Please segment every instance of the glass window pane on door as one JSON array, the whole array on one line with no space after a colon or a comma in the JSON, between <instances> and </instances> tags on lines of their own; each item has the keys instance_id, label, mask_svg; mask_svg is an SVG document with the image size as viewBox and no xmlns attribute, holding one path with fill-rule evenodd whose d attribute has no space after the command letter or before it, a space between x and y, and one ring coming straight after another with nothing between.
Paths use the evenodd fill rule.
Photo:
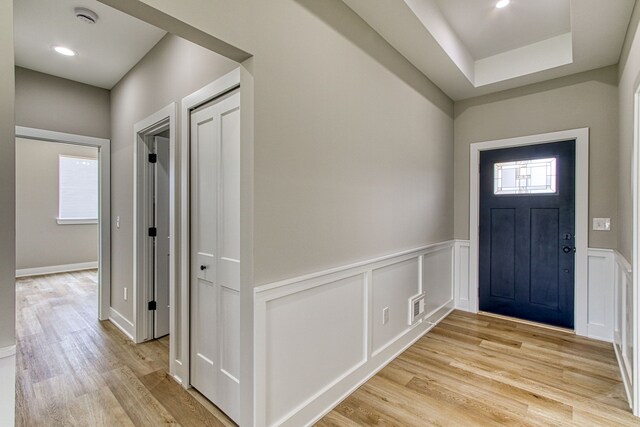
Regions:
<instances>
[{"instance_id":1,"label":"glass window pane on door","mask_svg":"<svg viewBox=\"0 0 640 427\"><path fill-rule=\"evenodd\" d=\"M557 175L556 168L557 162L556 158L543 158L539 159L530 159L497 163L494 164L494 195L531 194L551 194L556 193L557 183Z\"/></svg>"}]
</instances>

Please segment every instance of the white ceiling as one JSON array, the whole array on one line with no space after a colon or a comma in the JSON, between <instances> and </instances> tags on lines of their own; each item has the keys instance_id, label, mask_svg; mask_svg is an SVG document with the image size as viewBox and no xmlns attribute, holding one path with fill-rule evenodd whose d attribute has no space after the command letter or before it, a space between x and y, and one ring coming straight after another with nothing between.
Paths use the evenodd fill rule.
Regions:
<instances>
[{"instance_id":1,"label":"white ceiling","mask_svg":"<svg viewBox=\"0 0 640 427\"><path fill-rule=\"evenodd\" d=\"M93 0L14 0L15 50L16 65L23 67L99 87L110 89L165 35L164 31ZM99 18L96 24L86 24L77 19L74 14L74 7L86 7L98 14ZM66 57L57 53L51 47L55 45L61 45L75 50L79 55L72 57Z\"/></svg>"},{"instance_id":2,"label":"white ceiling","mask_svg":"<svg viewBox=\"0 0 640 427\"><path fill-rule=\"evenodd\" d=\"M569 0L548 0L520 1L514 0L509 6L502 9L495 9L496 0L436 0L436 3L447 21L468 49L474 59L480 59L557 36L571 31L570 16L570 5Z\"/></svg>"},{"instance_id":3,"label":"white ceiling","mask_svg":"<svg viewBox=\"0 0 640 427\"><path fill-rule=\"evenodd\" d=\"M620 53L633 8L635 0L512 0L510 5L500 11L494 7L497 0L342 0L394 47L454 100L469 98L615 64L619 61Z\"/></svg>"}]
</instances>

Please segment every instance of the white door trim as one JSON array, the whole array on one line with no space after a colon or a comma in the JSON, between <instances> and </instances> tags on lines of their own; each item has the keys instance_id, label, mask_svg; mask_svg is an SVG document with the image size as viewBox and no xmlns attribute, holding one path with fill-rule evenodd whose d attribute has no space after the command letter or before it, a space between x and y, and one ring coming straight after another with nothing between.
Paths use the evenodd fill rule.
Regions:
<instances>
[{"instance_id":1,"label":"white door trim","mask_svg":"<svg viewBox=\"0 0 640 427\"><path fill-rule=\"evenodd\" d=\"M15 126L15 136L29 139L94 147L98 149L99 172L99 260L98 295L98 320L109 320L110 308L111 280L111 235L110 202L111 198L110 185L110 140L106 139L74 134L65 133L21 126Z\"/></svg>"},{"instance_id":2,"label":"white door trim","mask_svg":"<svg viewBox=\"0 0 640 427\"><path fill-rule=\"evenodd\" d=\"M139 207L147 198L147 186L144 178L146 161L145 157L146 147L144 140L145 136L159 132L165 128L169 129L170 160L169 169L170 191L169 204L170 262L169 267L170 317L170 374L175 375L176 367L175 360L176 348L175 341L176 320L175 315L176 287L175 282L177 267L175 229L176 231L176 183L175 178L177 173L176 150L176 103L174 102L135 124L134 129L134 164L133 237L134 252L133 269L133 302L135 326L134 341L138 343L154 338L152 330L153 324L152 317L146 306L149 299L143 273L147 267L148 258L145 248L146 238L142 238L145 229L146 219L144 213Z\"/></svg>"},{"instance_id":3,"label":"white door trim","mask_svg":"<svg viewBox=\"0 0 640 427\"><path fill-rule=\"evenodd\" d=\"M640 366L640 351L637 346L640 342L640 294L639 290L640 282L637 272L640 267L640 255L638 251L640 244L640 130L640 83L636 87L634 95L634 111L633 115L634 127L634 133L632 161L632 258L632 275L634 300L632 301L633 311L633 325L635 325L633 333L633 357L632 376L631 380L632 384L632 395L631 404L634 415L640 416L640 374L639 370Z\"/></svg>"},{"instance_id":4,"label":"white door trim","mask_svg":"<svg viewBox=\"0 0 640 427\"><path fill-rule=\"evenodd\" d=\"M180 359L171 358L181 368L176 373L185 388L190 386L190 257L190 230L189 226L190 212L189 206L190 188L189 184L190 170L189 164L190 142L189 138L190 126L190 115L192 110L220 96L225 93L240 87L240 68L232 71L182 99L180 110L181 125L180 160L180 266L179 278L181 284L180 295Z\"/></svg>"},{"instance_id":5,"label":"white door trim","mask_svg":"<svg viewBox=\"0 0 640 427\"><path fill-rule=\"evenodd\" d=\"M588 263L588 211L589 149L589 128L583 128L555 132L474 143L470 144L470 224L469 228L470 242L470 263L469 268L470 310L476 313L479 309L479 164L481 151L530 145L550 143L567 140L576 140L575 189L575 227L576 233L575 242L576 248L574 321L576 335L588 336L587 323L588 285L587 281Z\"/></svg>"}]
</instances>

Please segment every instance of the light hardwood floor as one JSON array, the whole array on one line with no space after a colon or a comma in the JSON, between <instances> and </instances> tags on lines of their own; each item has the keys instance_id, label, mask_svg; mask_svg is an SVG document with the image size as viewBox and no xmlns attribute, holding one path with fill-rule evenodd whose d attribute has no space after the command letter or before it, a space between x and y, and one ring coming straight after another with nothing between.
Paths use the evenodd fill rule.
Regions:
<instances>
[{"instance_id":1,"label":"light hardwood floor","mask_svg":"<svg viewBox=\"0 0 640 427\"><path fill-rule=\"evenodd\" d=\"M203 426L231 426L235 425L197 392L185 390L168 377L168 337L156 341L135 345L110 323L97 321L97 292L96 271L81 272L24 278L17 281L17 332L16 426L158 426L162 425Z\"/></svg>"},{"instance_id":2,"label":"light hardwood floor","mask_svg":"<svg viewBox=\"0 0 640 427\"><path fill-rule=\"evenodd\" d=\"M319 422L316 426L488 426L492 425L587 426L640 426L640 419L634 418L629 411L611 345L577 337L571 334L480 315L455 312L359 389ZM168 378L168 338L135 346L109 322L97 322L96 271L21 278L17 283L17 397L16 426L157 426L166 424L190 426L231 426L235 425L198 393L185 390Z\"/></svg>"},{"instance_id":3,"label":"light hardwood floor","mask_svg":"<svg viewBox=\"0 0 640 427\"><path fill-rule=\"evenodd\" d=\"M581 338L568 333L481 315L475 315L456 311L351 395L318 423L318 427L367 425L388 426L490 426L501 425L524 426L640 426L640 419L633 417L628 406L611 344Z\"/></svg>"}]
</instances>

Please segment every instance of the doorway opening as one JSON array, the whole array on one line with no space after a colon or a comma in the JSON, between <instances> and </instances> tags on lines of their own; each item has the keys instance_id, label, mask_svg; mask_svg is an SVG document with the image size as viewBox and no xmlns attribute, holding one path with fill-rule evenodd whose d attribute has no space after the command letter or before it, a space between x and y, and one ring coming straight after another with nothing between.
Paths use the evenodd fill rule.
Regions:
<instances>
[{"instance_id":1,"label":"doorway opening","mask_svg":"<svg viewBox=\"0 0 640 427\"><path fill-rule=\"evenodd\" d=\"M16 143L27 151L31 148L46 148L47 157L41 150L37 157L25 155L35 161L44 161L48 157L48 165L36 169L40 173L34 174L34 165L30 164L25 176L37 177L42 183L43 194L28 194L29 202L23 205L32 214L47 215L45 226L54 228L42 233L33 233L35 224L17 224L18 230L23 226L30 228L25 235L49 239L46 250L53 258L37 268L24 268L17 271L17 276L48 274L97 269L94 279L97 283L96 313L99 320L109 319L110 295L110 140L25 127L16 126ZM18 222L26 220L26 216L17 212ZM56 211L55 218L51 212L52 207ZM40 205L48 201L48 206Z\"/></svg>"},{"instance_id":2,"label":"doorway opening","mask_svg":"<svg viewBox=\"0 0 640 427\"><path fill-rule=\"evenodd\" d=\"M136 321L135 342L140 342L172 335L175 327L175 320L171 309L174 305L172 296L175 289L175 247L173 243L175 232L175 102L137 123L134 128L135 151L134 162L134 210L134 246L135 250L134 271L134 309Z\"/></svg>"}]
</instances>

